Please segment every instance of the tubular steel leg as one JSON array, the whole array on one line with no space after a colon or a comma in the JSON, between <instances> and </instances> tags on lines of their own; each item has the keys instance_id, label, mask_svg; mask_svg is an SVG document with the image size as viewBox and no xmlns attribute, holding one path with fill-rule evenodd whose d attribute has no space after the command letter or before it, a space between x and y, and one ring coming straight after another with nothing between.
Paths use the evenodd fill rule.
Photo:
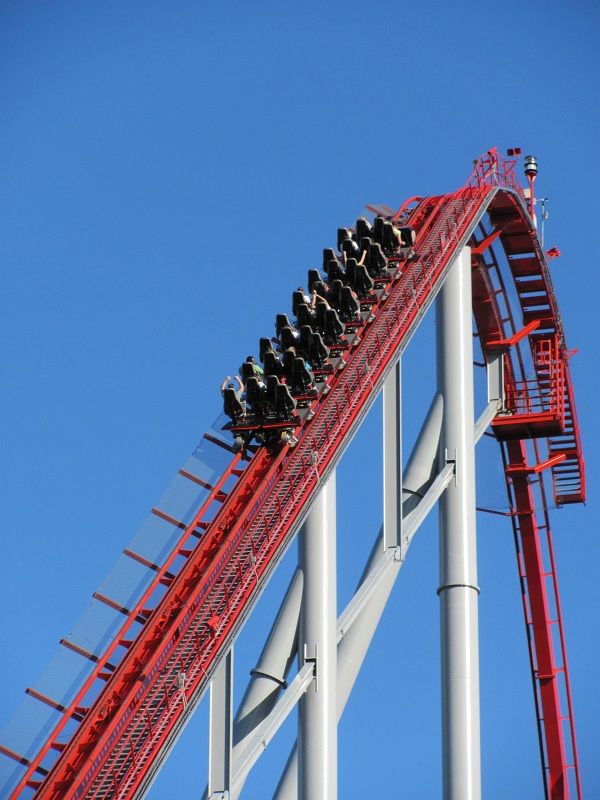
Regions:
<instances>
[{"instance_id":1,"label":"tubular steel leg","mask_svg":"<svg viewBox=\"0 0 600 800\"><path fill-rule=\"evenodd\" d=\"M393 587L398 570L390 571L374 593L356 621L338 645L337 716L341 717ZM432 402L403 475L403 515L405 516L416 507L432 482L435 475L443 413L443 398L437 393ZM274 795L274 800L298 800L297 784L298 756L295 744ZM383 556L380 531L375 539L367 565L359 582L359 587L376 568Z\"/></svg>"},{"instance_id":2,"label":"tubular steel leg","mask_svg":"<svg viewBox=\"0 0 600 800\"><path fill-rule=\"evenodd\" d=\"M444 418L441 453L456 462L456 480L449 485L440 502L440 586L438 592L441 603L443 797L447 800L477 800L481 797L478 638L478 598L476 550L474 441L471 269L470 250L465 248L453 264L437 301L437 358L438 388L444 397Z\"/></svg>"},{"instance_id":3,"label":"tubular steel leg","mask_svg":"<svg viewBox=\"0 0 600 800\"><path fill-rule=\"evenodd\" d=\"M233 650L231 649L215 674L210 686L210 721L208 794L209 800L213 798L228 798L231 782L231 763L233 703Z\"/></svg>"},{"instance_id":4,"label":"tubular steel leg","mask_svg":"<svg viewBox=\"0 0 600 800\"><path fill-rule=\"evenodd\" d=\"M401 379L400 360L384 384L383 391L383 527L384 549L400 546L402 533L402 461L401 438Z\"/></svg>"},{"instance_id":5,"label":"tubular steel leg","mask_svg":"<svg viewBox=\"0 0 600 800\"><path fill-rule=\"evenodd\" d=\"M299 753L298 794L300 800L337 800L337 718L336 695L337 657L336 632L337 615L336 608L336 480L333 472L319 494L302 529L299 540L299 561L304 577L304 587L300 626L299 651L300 665L314 658L316 662L316 679L309 687L299 704L299 724L298 731Z\"/></svg>"}]
</instances>

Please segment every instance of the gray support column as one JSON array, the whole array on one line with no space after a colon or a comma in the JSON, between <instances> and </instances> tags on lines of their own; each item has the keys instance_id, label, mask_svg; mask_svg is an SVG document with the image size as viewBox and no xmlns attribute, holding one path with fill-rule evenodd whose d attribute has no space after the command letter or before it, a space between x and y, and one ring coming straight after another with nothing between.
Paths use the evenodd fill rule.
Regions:
<instances>
[{"instance_id":1,"label":"gray support column","mask_svg":"<svg viewBox=\"0 0 600 800\"><path fill-rule=\"evenodd\" d=\"M209 761L208 794L209 800L226 800L229 796L231 781L231 764L233 704L233 649L231 649L215 673L210 685Z\"/></svg>"},{"instance_id":2,"label":"gray support column","mask_svg":"<svg viewBox=\"0 0 600 800\"><path fill-rule=\"evenodd\" d=\"M443 800L477 800L481 797L478 638L478 598L476 548L474 442L474 429L471 264L470 250L465 247L452 266L437 301L437 360L438 388L445 398L441 453L456 463L456 477L440 500L440 582L442 698Z\"/></svg>"},{"instance_id":3,"label":"gray support column","mask_svg":"<svg viewBox=\"0 0 600 800\"><path fill-rule=\"evenodd\" d=\"M304 576L304 587L300 623L299 652L300 666L310 660L315 659L316 677L300 701L298 735L299 752L298 793L300 800L337 800L337 718L336 695L337 657L336 632L337 615L336 606L336 480L334 472L321 490L300 533L299 542L299 564Z\"/></svg>"},{"instance_id":4,"label":"gray support column","mask_svg":"<svg viewBox=\"0 0 600 800\"><path fill-rule=\"evenodd\" d=\"M341 717L390 595L401 565L398 561L398 569L389 572L380 583L370 599L367 606L338 645L337 716ZM437 459L443 415L443 397L437 393L432 402L403 475L403 512L404 518L417 506L435 477L437 469ZM297 787L298 755L295 744L274 795L274 800L298 800ZM375 539L367 565L359 582L359 587L377 567L383 556L380 531Z\"/></svg>"},{"instance_id":5,"label":"gray support column","mask_svg":"<svg viewBox=\"0 0 600 800\"><path fill-rule=\"evenodd\" d=\"M383 537L384 549L400 546L402 533L402 460L401 437L401 373L400 360L385 382L383 388Z\"/></svg>"}]
</instances>

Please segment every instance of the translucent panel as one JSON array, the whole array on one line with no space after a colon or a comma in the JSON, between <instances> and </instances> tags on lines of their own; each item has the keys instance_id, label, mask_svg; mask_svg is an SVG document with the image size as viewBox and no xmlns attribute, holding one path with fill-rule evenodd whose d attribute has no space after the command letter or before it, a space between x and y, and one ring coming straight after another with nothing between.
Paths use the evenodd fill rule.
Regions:
<instances>
[{"instance_id":1,"label":"translucent panel","mask_svg":"<svg viewBox=\"0 0 600 800\"><path fill-rule=\"evenodd\" d=\"M0 754L0 797L6 798L15 787L24 774L26 769L24 765L19 764L15 761L1 753Z\"/></svg>"},{"instance_id":2,"label":"translucent panel","mask_svg":"<svg viewBox=\"0 0 600 800\"><path fill-rule=\"evenodd\" d=\"M223 426L231 420L223 413L213 422L213 423L207 431L207 434L223 442L229 447L231 447L232 441L231 433L223 430ZM199 446L198 450L201 450L202 445Z\"/></svg>"},{"instance_id":3,"label":"translucent panel","mask_svg":"<svg viewBox=\"0 0 600 800\"><path fill-rule=\"evenodd\" d=\"M0 743L7 748L19 755L31 760L37 753L61 717L60 713L30 696L26 696L23 702L9 723L0 733ZM6 797L24 773L25 768L3 754L0 758L0 797Z\"/></svg>"},{"instance_id":4,"label":"translucent panel","mask_svg":"<svg viewBox=\"0 0 600 800\"><path fill-rule=\"evenodd\" d=\"M93 662L66 648L61 648L54 657L41 677L37 679L32 688L48 698L62 705L67 706L71 703L80 687L91 672L94 666Z\"/></svg>"},{"instance_id":5,"label":"translucent panel","mask_svg":"<svg viewBox=\"0 0 600 800\"><path fill-rule=\"evenodd\" d=\"M194 516L208 496L211 491L190 478L179 475L173 482L159 503L158 509L175 520L186 525L190 524ZM208 479L199 478L209 484ZM212 479L219 476L210 475ZM185 473L192 475L189 470Z\"/></svg>"},{"instance_id":6,"label":"translucent panel","mask_svg":"<svg viewBox=\"0 0 600 800\"><path fill-rule=\"evenodd\" d=\"M182 534L182 530L156 516L152 515L146 519L138 533L130 543L127 548L142 557L152 564L162 566L167 557Z\"/></svg>"},{"instance_id":7,"label":"translucent panel","mask_svg":"<svg viewBox=\"0 0 600 800\"><path fill-rule=\"evenodd\" d=\"M102 655L113 638L125 621L125 617L119 612L94 599L67 638L72 642L95 655Z\"/></svg>"},{"instance_id":8,"label":"translucent panel","mask_svg":"<svg viewBox=\"0 0 600 800\"><path fill-rule=\"evenodd\" d=\"M155 576L155 572L127 556L123 555L117 562L98 590L99 593L127 609L132 609L140 599L143 593Z\"/></svg>"},{"instance_id":9,"label":"translucent panel","mask_svg":"<svg viewBox=\"0 0 600 800\"><path fill-rule=\"evenodd\" d=\"M222 414L208 430L198 446L179 471L155 508L169 519L151 513L127 548L153 565L162 566L183 534L181 524L189 525L233 458L230 433L221 429L228 419ZM0 743L20 756L33 759L60 717L60 713L38 700L29 696L0 736ZM62 648L32 688L57 703L68 707L94 668L93 662L69 649ZM102 657L127 619L123 614L98 600L94 599L66 639L94 656ZM97 591L126 609L133 609L155 576L155 570L123 554ZM23 774L24 767L5 756L0 756L0 797L4 797ZM211 509L209 519L215 512Z\"/></svg>"}]
</instances>

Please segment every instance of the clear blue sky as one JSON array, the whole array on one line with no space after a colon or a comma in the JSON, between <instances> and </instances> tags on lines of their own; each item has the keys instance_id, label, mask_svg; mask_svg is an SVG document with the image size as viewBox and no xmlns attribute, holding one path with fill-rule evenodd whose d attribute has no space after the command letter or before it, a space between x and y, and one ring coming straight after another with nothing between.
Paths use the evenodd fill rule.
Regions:
<instances>
[{"instance_id":1,"label":"clear blue sky","mask_svg":"<svg viewBox=\"0 0 600 800\"><path fill-rule=\"evenodd\" d=\"M0 718L6 720L50 658L141 521L219 410L218 385L272 328L275 312L289 308L290 292L320 260L321 249L334 243L336 227L354 222L366 202L400 203L410 195L450 191L466 180L472 159L491 146L521 146L540 158L539 192L550 197L547 239L564 253L551 267L570 346L580 348L572 363L588 467L589 505L552 513L586 797L600 796L598 658L598 451L598 261L598 5L593 2L418 3L134 2L5 2L0 5L0 225L2 381L2 536ZM437 558L436 529L432 521L418 534L340 728L340 798L363 798L371 792L422 800L440 796ZM480 520L481 647L483 784L485 798L533 798L541 794L531 690L511 532L488 517ZM339 472L340 607L347 601L380 520L378 410L374 411ZM203 707L188 728L150 794L152 800L200 796L206 776L206 712ZM428 320L405 363L406 436L410 440L433 391L433 354ZM239 694L293 564L292 551L236 649ZM248 798L269 798L293 731L289 725L248 781ZM498 505L506 501L491 487L498 461L486 454L479 472L481 494Z\"/></svg>"}]
</instances>

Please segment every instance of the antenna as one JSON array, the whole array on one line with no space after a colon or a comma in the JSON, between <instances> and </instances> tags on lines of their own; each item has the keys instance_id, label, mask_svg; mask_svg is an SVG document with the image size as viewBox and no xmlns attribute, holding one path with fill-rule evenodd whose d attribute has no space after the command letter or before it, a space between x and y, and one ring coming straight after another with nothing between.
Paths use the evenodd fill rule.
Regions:
<instances>
[{"instance_id":1,"label":"antenna","mask_svg":"<svg viewBox=\"0 0 600 800\"><path fill-rule=\"evenodd\" d=\"M549 213L546 209L546 205L549 201L550 197L541 198L535 199L534 203L536 204L540 203L542 211L541 216L541 243L543 249L544 243L544 231L545 223L549 217Z\"/></svg>"}]
</instances>

